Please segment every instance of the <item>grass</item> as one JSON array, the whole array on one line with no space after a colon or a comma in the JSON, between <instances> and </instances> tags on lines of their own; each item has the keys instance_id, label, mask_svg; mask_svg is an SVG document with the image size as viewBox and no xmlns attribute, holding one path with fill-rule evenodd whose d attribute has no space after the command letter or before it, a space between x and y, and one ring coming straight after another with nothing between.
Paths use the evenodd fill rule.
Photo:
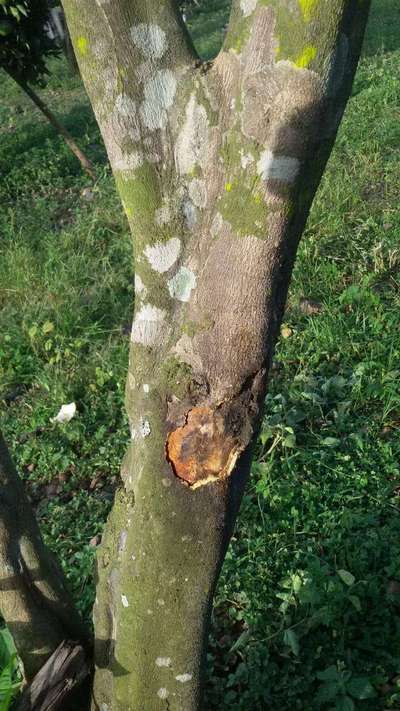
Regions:
<instances>
[{"instance_id":1,"label":"grass","mask_svg":"<svg viewBox=\"0 0 400 711\"><path fill-rule=\"evenodd\" d=\"M212 711L366 710L400 709L400 384L400 216L398 211L400 178L400 12L395 0L375 0L362 60L345 120L316 200L299 253L278 349L251 481L220 580L214 609L206 708ZM1 424L32 498L47 542L60 557L80 609L88 616L93 599L92 570L95 538L100 532L111 503L116 478L129 434L123 410L123 395L133 297L132 282L133 268L129 236L88 103L77 79L66 76L65 65L58 63L44 95L99 166L99 180L89 196L87 180L61 142L12 85L2 80L0 163L0 376ZM221 30L221 17L196 11L190 19L201 52L211 57ZM67 425L51 423L62 403L76 401L79 415Z\"/></svg>"}]
</instances>

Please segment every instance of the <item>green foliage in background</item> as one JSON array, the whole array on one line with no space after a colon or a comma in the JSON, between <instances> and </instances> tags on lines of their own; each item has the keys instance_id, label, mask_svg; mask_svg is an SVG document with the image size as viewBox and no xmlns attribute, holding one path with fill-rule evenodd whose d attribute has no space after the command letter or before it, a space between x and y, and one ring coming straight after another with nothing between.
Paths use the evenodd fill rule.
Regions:
<instances>
[{"instance_id":1,"label":"green foliage in background","mask_svg":"<svg viewBox=\"0 0 400 711\"><path fill-rule=\"evenodd\" d=\"M0 67L12 75L27 83L43 84L43 78L47 74L46 63L49 58L59 54L59 49L56 44L48 35L45 30L45 26L48 16L48 6L46 0L0 0Z\"/></svg>"},{"instance_id":2,"label":"green foliage in background","mask_svg":"<svg viewBox=\"0 0 400 711\"><path fill-rule=\"evenodd\" d=\"M0 618L0 711L8 711L11 707L13 700L18 693L22 682L22 675L18 660L17 653L11 636L2 620Z\"/></svg>"},{"instance_id":3,"label":"green foliage in background","mask_svg":"<svg viewBox=\"0 0 400 711\"><path fill-rule=\"evenodd\" d=\"M397 0L375 0L362 60L347 113L302 241L274 366L252 476L217 591L208 661L209 671L206 706L209 711L353 711L400 709L400 213L400 9ZM102 527L109 509L129 435L123 404L133 300L133 265L129 233L104 156L103 147L84 92L62 62L53 62L47 93L75 137L103 167L96 185L89 187L68 151L9 81L2 82L0 116L0 421L50 547L58 554L80 608L88 617L93 599L93 560ZM206 57L215 54L227 15L217 18L222 5L211 0L193 8L188 19L199 48ZM77 416L65 425L50 422L63 403L77 403Z\"/></svg>"}]
</instances>

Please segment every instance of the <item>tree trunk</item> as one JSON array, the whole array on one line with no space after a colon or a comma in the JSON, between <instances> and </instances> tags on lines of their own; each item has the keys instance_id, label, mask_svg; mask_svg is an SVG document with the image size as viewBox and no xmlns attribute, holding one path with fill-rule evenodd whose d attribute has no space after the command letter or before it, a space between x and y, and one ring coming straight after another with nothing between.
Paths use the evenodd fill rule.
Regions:
<instances>
[{"instance_id":1,"label":"tree trunk","mask_svg":"<svg viewBox=\"0 0 400 711\"><path fill-rule=\"evenodd\" d=\"M15 75L8 72L11 77L29 97L32 101L39 109L55 129L63 138L70 149L79 161L83 170L94 180L96 177L94 169L92 164L76 143L71 135L65 127L59 121L53 113L27 83L23 82L20 78Z\"/></svg>"},{"instance_id":2,"label":"tree trunk","mask_svg":"<svg viewBox=\"0 0 400 711\"><path fill-rule=\"evenodd\" d=\"M65 579L49 550L44 545L32 509L25 493L23 485L12 463L3 438L0 432L0 612L7 623L24 666L25 677L29 682L62 641L69 638L82 641L86 649L90 649L90 637L73 605L67 592Z\"/></svg>"},{"instance_id":3,"label":"tree trunk","mask_svg":"<svg viewBox=\"0 0 400 711\"><path fill-rule=\"evenodd\" d=\"M126 399L131 426L131 443L122 468L122 483L99 551L97 597L94 614L96 637L95 707L105 711L197 711L201 704L204 660L213 593L249 472L252 445L257 435L270 363L281 320L297 246L348 99L360 51L369 5L368 0L235 0L225 44L214 62L203 64L195 54L173 0L117 1L64 0L65 10L83 78L101 130L134 239L136 295Z\"/></svg>"}]
</instances>

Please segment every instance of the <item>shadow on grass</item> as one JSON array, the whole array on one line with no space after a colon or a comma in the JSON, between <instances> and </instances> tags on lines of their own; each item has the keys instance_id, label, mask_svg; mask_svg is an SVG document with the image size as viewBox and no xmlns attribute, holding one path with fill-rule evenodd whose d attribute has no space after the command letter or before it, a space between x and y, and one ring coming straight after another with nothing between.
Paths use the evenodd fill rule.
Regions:
<instances>
[{"instance_id":1,"label":"shadow on grass","mask_svg":"<svg viewBox=\"0 0 400 711\"><path fill-rule=\"evenodd\" d=\"M63 139L56 131L51 124L42 118L36 120L31 116L14 129L2 134L0 160L0 170L4 178L13 168L27 163L27 153L33 150L49 154L49 148L53 149L55 153L59 152L60 143L63 144ZM107 163L106 151L91 107L88 103L80 102L72 106L68 113L64 113L55 110L56 116L69 132L81 148L93 162L103 165ZM76 159L71 153L72 162L77 164Z\"/></svg>"}]
</instances>

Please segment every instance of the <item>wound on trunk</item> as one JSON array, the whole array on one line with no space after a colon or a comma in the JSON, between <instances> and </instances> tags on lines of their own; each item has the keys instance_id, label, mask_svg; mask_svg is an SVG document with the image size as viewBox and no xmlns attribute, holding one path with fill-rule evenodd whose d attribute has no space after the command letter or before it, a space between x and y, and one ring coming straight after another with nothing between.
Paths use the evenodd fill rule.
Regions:
<instances>
[{"instance_id":1,"label":"wound on trunk","mask_svg":"<svg viewBox=\"0 0 400 711\"><path fill-rule=\"evenodd\" d=\"M190 410L187 415L185 424L171 432L167 438L166 449L166 456L174 471L175 475L194 488L209 482L223 479L230 474L240 453L244 449L244 445L239 435L241 429L239 425L239 432L235 432L236 428L232 426L232 419L226 417L227 413L220 409L214 410L207 406L199 406Z\"/></svg>"}]
</instances>

